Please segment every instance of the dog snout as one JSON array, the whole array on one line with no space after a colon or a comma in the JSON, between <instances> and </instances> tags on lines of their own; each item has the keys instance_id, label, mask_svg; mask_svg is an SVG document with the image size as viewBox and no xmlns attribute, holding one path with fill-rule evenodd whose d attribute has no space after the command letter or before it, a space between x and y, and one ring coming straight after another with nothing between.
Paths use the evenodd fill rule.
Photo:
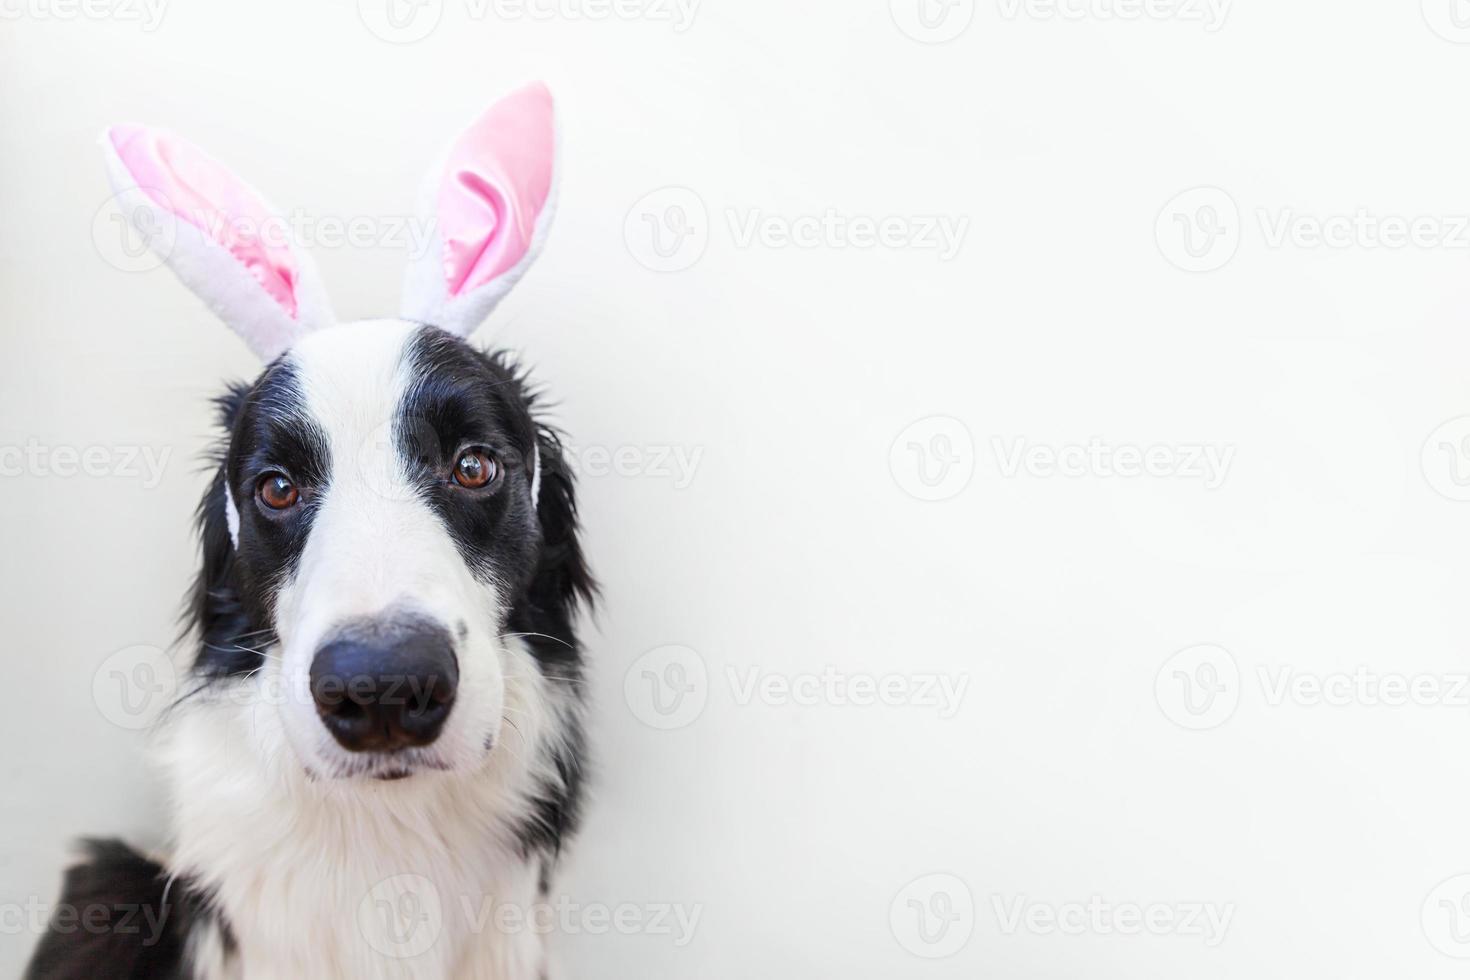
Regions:
<instances>
[{"instance_id":1,"label":"dog snout","mask_svg":"<svg viewBox=\"0 0 1470 980\"><path fill-rule=\"evenodd\" d=\"M418 624L409 627L369 628L344 634L320 647L314 657L309 676L312 695L320 719L340 745L353 752L383 752L428 745L438 737L453 706L458 680L458 663L449 634L436 627Z\"/></svg>"}]
</instances>

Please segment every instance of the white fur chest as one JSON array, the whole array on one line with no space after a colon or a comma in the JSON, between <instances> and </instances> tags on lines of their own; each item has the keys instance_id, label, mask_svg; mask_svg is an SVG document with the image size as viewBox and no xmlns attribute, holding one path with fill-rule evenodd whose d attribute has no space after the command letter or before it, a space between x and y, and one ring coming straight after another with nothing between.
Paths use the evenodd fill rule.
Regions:
<instances>
[{"instance_id":1,"label":"white fur chest","mask_svg":"<svg viewBox=\"0 0 1470 980\"><path fill-rule=\"evenodd\" d=\"M525 920L538 899L541 859L521 857L513 837L514 824L528 813L537 735L544 735L551 712L529 710L543 692L539 677L525 675L512 688L526 713L513 733L521 737L498 746L483 771L472 775L426 772L398 782L312 780L292 757L277 712L259 703L200 704L175 720L165 754L173 784L175 844L170 864L211 894L229 927L233 948L213 926L190 937L191 959L200 978L453 978L535 980L546 971L545 935Z\"/></svg>"}]
</instances>

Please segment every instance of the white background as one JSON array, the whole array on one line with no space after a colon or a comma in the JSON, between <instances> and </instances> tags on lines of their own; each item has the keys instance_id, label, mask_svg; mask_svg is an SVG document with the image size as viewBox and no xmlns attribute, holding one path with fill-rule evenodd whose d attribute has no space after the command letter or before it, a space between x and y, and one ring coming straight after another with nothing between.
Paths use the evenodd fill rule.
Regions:
<instances>
[{"instance_id":1,"label":"white background","mask_svg":"<svg viewBox=\"0 0 1470 980\"><path fill-rule=\"evenodd\" d=\"M587 635L594 680L596 796L562 888L576 903L698 906L692 943L654 932L562 940L567 977L1463 977L1470 950L1470 865L1466 616L1470 386L1470 132L1464 114L1470 47L1446 0L1236 3L1224 9L1152 0L1147 8L925 0L946 44L925 43L914 1L704 0L682 32L670 20L489 11L455 0L420 8L412 44L377 36L354 4L172 2L150 31L123 0L81 16L63 0L3 0L0 24L0 447L6 703L0 714L0 975L15 975L35 939L14 910L55 897L66 841L84 833L160 843L162 805L140 734L114 723L92 680L120 649L168 646L196 556L190 525L220 382L254 374L251 356L166 270L123 271L95 138L111 120L173 127L228 161L279 205L324 220L407 215L420 174L451 134L511 84L544 76L561 100L565 169L560 214L543 259L478 336L522 352L562 403L556 415L580 450L629 448L622 474L586 467L582 513L605 600ZM742 696L747 677L799 678L830 667L847 679L944 675L968 685L953 718L932 704L859 705L830 692L805 705ZM830 212L843 218L968 221L957 255L836 235L811 248L741 234L753 213L784 228ZM1231 456L1218 487L1186 468L1130 478L1089 460L1072 475L1008 463L1015 448L1058 452L1096 439L1105 447L1212 447ZM311 247L344 317L394 312L405 250L389 242ZM677 715L659 715L649 697L672 657L695 689ZM55 475L70 449L101 446L115 464L107 476ZM1282 678L1328 683L1358 671L1381 687L1277 695ZM121 463L127 446L170 453L158 484ZM1163 935L1129 934L1127 905L1177 917ZM1074 902L1105 910L1062 933L1044 925ZM1182 921L1193 905L1230 915L1223 936ZM656 465L663 448L699 458L691 481ZM1416 704L1383 704L1395 678L1429 693ZM1332 247L1312 241L1314 223L1345 232ZM1417 245L1391 228L1424 217Z\"/></svg>"}]
</instances>

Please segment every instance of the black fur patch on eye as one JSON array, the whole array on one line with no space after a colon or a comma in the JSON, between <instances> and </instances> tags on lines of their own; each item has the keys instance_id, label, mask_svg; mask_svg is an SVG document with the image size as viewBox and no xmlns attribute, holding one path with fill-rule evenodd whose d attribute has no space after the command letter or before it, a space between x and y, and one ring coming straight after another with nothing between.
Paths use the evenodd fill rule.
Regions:
<instances>
[{"instance_id":1,"label":"black fur patch on eye","mask_svg":"<svg viewBox=\"0 0 1470 980\"><path fill-rule=\"evenodd\" d=\"M218 469L199 511L204 563L194 591L190 618L200 631L202 643L195 670L206 679L241 675L263 666L263 650L276 640L270 626L277 592L296 567L327 484L330 459L326 436L304 411L298 379L289 360L277 360L250 386L234 386L218 402L221 424L229 433L229 444L217 456ZM301 490L301 501L289 514L263 515L254 498L259 478L275 469L287 473ZM225 484L229 484L240 521L239 547L231 541L225 516Z\"/></svg>"},{"instance_id":2,"label":"black fur patch on eye","mask_svg":"<svg viewBox=\"0 0 1470 980\"><path fill-rule=\"evenodd\" d=\"M558 432L533 418L539 399L506 353L484 354L436 328L425 328L415 339L408 353L418 379L406 394L399 431L400 449L417 464L420 489L449 529L467 563L492 580L507 598L509 611L503 629L522 638L550 684L561 686L575 702L583 698L582 653L573 629L578 608L591 603L597 590L581 550L572 471L565 460ZM544 761L557 776L538 785L530 812L517 831L522 853L543 852L551 861L579 822L584 780L585 735L579 720L571 717ZM454 488L446 477L460 449L480 445L496 452L508 469L499 486L487 493ZM532 499L533 467L539 452L540 499Z\"/></svg>"},{"instance_id":3,"label":"black fur patch on eye","mask_svg":"<svg viewBox=\"0 0 1470 980\"><path fill-rule=\"evenodd\" d=\"M514 373L503 362L487 356L441 330L425 327L414 337L406 354L415 379L406 392L394 425L401 454L411 463L419 491L445 524L464 559L482 580L493 582L510 594L523 592L533 574L541 536L531 495L536 433L528 402ZM460 455L473 447L487 450L503 470L489 488L464 489L451 476Z\"/></svg>"}]
</instances>

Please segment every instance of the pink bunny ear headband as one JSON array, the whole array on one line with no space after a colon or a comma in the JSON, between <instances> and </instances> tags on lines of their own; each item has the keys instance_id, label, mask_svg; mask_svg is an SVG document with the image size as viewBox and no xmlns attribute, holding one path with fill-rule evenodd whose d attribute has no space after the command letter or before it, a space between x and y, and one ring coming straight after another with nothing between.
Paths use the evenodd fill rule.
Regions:
<instances>
[{"instance_id":1,"label":"pink bunny ear headband","mask_svg":"<svg viewBox=\"0 0 1470 980\"><path fill-rule=\"evenodd\" d=\"M291 245L284 220L248 185L204 152L169 133L120 124L107 130L102 141L110 178L122 209L176 275L264 360L272 360L306 333L336 322L310 257ZM542 246L554 209L556 140L553 101L547 86L535 82L498 101L457 138L442 165L429 172L419 216L433 225L428 249L412 258L405 277L402 317L431 324L467 338L526 271Z\"/></svg>"}]
</instances>

